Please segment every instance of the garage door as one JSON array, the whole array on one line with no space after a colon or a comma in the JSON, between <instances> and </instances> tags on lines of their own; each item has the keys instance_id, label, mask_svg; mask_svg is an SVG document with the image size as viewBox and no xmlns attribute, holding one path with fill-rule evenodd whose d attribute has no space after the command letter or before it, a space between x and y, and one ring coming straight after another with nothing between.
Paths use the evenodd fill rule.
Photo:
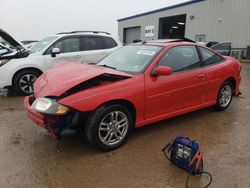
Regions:
<instances>
[{"instance_id":1,"label":"garage door","mask_svg":"<svg viewBox=\"0 0 250 188\"><path fill-rule=\"evenodd\" d=\"M130 28L124 28L124 41L122 41L126 44L133 43L134 41L142 39L141 38L140 36L141 32L141 28L139 27L132 27Z\"/></svg>"}]
</instances>

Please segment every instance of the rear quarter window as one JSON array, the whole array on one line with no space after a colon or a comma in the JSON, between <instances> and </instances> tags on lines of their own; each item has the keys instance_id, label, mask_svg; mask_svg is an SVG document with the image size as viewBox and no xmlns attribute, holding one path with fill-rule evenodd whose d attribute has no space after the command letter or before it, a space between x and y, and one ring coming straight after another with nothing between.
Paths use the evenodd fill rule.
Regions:
<instances>
[{"instance_id":1,"label":"rear quarter window","mask_svg":"<svg viewBox=\"0 0 250 188\"><path fill-rule=\"evenodd\" d=\"M201 55L203 64L204 66L209 65L211 65L219 62L223 60L224 59L215 53L207 49L202 47L198 47Z\"/></svg>"},{"instance_id":2,"label":"rear quarter window","mask_svg":"<svg viewBox=\"0 0 250 188\"><path fill-rule=\"evenodd\" d=\"M103 48L106 49L113 48L117 46L117 44L115 40L109 37L102 37L103 41Z\"/></svg>"}]
</instances>

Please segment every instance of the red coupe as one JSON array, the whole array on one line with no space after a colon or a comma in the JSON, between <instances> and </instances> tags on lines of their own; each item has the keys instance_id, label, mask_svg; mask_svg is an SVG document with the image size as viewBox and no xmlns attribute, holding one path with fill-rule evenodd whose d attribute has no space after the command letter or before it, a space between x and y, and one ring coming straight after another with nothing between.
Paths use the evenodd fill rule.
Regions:
<instances>
[{"instance_id":1,"label":"red coupe","mask_svg":"<svg viewBox=\"0 0 250 188\"><path fill-rule=\"evenodd\" d=\"M241 66L239 62L231 57L223 56L208 48L195 43L179 40L162 40L156 41L145 42L138 44L132 44L119 49L95 65L80 64L74 63L62 63L55 66L38 78L34 85L34 95L25 98L24 104L28 115L36 124L48 130L52 136L57 137L76 130L82 130L86 136L88 141L94 146L102 150L111 150L119 147L127 140L130 130L134 127L139 127L168 118L203 108L213 106L218 110L224 110L230 105L233 95L239 95L240 76Z\"/></svg>"}]
</instances>

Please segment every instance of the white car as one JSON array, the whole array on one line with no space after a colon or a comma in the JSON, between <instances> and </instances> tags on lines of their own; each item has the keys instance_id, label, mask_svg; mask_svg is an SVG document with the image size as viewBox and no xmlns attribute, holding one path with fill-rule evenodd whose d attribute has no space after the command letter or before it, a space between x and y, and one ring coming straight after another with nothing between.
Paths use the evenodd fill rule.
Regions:
<instances>
[{"instance_id":1,"label":"white car","mask_svg":"<svg viewBox=\"0 0 250 188\"><path fill-rule=\"evenodd\" d=\"M37 43L38 42L29 42L31 43L24 44L24 47L27 49L29 49Z\"/></svg>"},{"instance_id":2,"label":"white car","mask_svg":"<svg viewBox=\"0 0 250 188\"><path fill-rule=\"evenodd\" d=\"M50 36L38 42L29 49L29 54L27 54L27 50L25 49L7 33L0 29L0 38L4 39L14 47L17 51L9 56L0 57L0 91L12 86L17 94L28 95L33 93L33 83L42 73L56 64L65 61L74 61L80 63L96 63L115 50L121 47L122 45L118 39L116 39L106 32L96 31L81 31L65 32Z\"/></svg>"}]
</instances>

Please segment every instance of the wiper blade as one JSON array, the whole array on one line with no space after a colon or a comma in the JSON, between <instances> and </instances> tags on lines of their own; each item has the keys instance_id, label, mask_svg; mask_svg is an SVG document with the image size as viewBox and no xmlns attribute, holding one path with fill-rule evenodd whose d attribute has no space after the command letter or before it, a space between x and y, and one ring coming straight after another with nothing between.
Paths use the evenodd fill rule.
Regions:
<instances>
[{"instance_id":1,"label":"wiper blade","mask_svg":"<svg viewBox=\"0 0 250 188\"><path fill-rule=\"evenodd\" d=\"M29 54L30 54L28 50L24 49L16 49L17 52L16 55L19 59L20 58L29 56Z\"/></svg>"},{"instance_id":2,"label":"wiper blade","mask_svg":"<svg viewBox=\"0 0 250 188\"><path fill-rule=\"evenodd\" d=\"M104 65L100 65L100 66L113 69L116 70L116 67L108 66L110 65L102 64Z\"/></svg>"}]
</instances>

